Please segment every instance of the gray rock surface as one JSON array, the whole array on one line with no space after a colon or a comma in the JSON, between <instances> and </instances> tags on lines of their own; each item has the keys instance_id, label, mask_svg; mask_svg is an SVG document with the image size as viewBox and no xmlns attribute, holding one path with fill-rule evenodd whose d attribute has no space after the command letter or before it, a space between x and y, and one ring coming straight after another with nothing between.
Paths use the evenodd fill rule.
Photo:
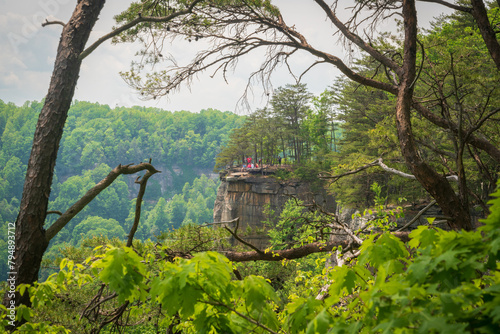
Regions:
<instances>
[{"instance_id":1,"label":"gray rock surface","mask_svg":"<svg viewBox=\"0 0 500 334\"><path fill-rule=\"evenodd\" d=\"M335 209L335 202L331 196L321 195L313 195L311 191L310 186L307 182L295 181L280 181L272 177L264 176L228 176L223 179L217 195L214 207L214 223L229 222L239 217L239 234L244 235L245 240L262 249L266 247L268 239L265 230L264 221L269 219L264 212L264 207L269 206L275 213L277 217L281 212L283 207L288 199L294 196L302 200L306 203L310 203L313 199L318 203L324 205L333 213ZM229 227L234 229L234 224Z\"/></svg>"}]
</instances>

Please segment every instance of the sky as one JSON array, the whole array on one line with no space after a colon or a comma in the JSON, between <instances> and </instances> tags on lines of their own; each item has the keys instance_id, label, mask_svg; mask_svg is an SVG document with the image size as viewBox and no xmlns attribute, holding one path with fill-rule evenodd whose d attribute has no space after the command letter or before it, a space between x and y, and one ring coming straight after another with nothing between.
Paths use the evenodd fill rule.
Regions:
<instances>
[{"instance_id":1,"label":"sky","mask_svg":"<svg viewBox=\"0 0 500 334\"><path fill-rule=\"evenodd\" d=\"M170 94L168 98L146 101L139 99L139 95L123 81L118 72L129 70L131 61L139 59L133 55L139 50L139 46L132 43L113 45L108 41L101 45L83 61L74 99L82 101L97 102L111 107L120 106L130 107L135 105L159 108L172 111L183 110L194 112L210 108L226 111L244 112L237 107L240 98L244 92L250 70L260 65L261 55L257 54L248 57L241 61L226 83L220 75L210 79L210 72L199 75L190 87L183 86L180 91ZM76 4L77 0L0 0L0 100L21 105L28 101L40 101L47 93L62 26L58 25L41 26L42 21L56 19L65 22L69 19ZM288 25L296 24L296 29L305 35L313 46L319 47L335 55L342 55L340 46L332 35L333 30L313 1L299 0L276 0ZM131 1L125 0L108 0L92 32L88 45L110 31L114 24L114 16L127 8ZM332 84L340 72L330 65L321 65L312 69L302 80L313 94L319 94ZM168 52L181 62L188 62L197 44L177 40L168 47ZM426 27L431 19L443 11L442 6L425 3L418 7L420 25ZM296 82L285 68L281 68L273 76L272 81L274 88ZM253 97L249 101L252 109L265 107L266 101L257 85ZM314 60L312 56L304 54L294 60L292 67L297 70L308 67ZM394 26L390 21L379 25L380 30L395 30ZM351 1L343 0L340 7L347 7Z\"/></svg>"}]
</instances>

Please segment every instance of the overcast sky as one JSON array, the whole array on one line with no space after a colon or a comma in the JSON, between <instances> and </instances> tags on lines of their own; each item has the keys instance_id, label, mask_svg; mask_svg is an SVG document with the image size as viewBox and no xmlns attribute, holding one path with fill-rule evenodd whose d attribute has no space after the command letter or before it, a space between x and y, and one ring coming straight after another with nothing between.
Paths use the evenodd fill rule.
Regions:
<instances>
[{"instance_id":1,"label":"overcast sky","mask_svg":"<svg viewBox=\"0 0 500 334\"><path fill-rule=\"evenodd\" d=\"M77 0L0 0L0 100L21 105L27 101L35 100L39 101L46 95L62 27L58 25L52 25L42 28L41 23L46 19L57 19L65 22L69 19ZM242 95L247 82L250 67L260 65L258 55L246 58L229 78L228 84L219 76L211 79L208 72L199 76L190 89L184 87L166 99L151 101L141 101L133 90L126 85L119 75L119 71L127 71L139 45L126 44L112 45L108 42L101 46L84 60L74 99L107 104L111 107L140 105L156 107L172 111L183 110L197 112L203 109L212 108L224 111L235 111L238 100ZM313 46L318 46L335 55L339 55L340 46L331 35L333 31L313 1L299 0L277 0L287 23L293 25L308 38ZM110 31L114 23L113 16L126 9L130 1L124 0L108 0L91 35L91 42ZM331 84L339 72L330 65L321 65L309 72L303 79L312 93L319 94ZM444 8L430 4L421 4L419 8L419 22L424 25L434 16L438 15ZM181 62L187 62L187 50L198 43L176 42L169 47L169 52ZM274 88L290 83L294 83L293 78L287 74L285 69L280 69L273 78ZM297 69L307 67L315 58L305 55L298 58L293 65ZM257 88L253 103L253 107L264 107L265 102ZM381 25L380 29L393 29L389 22Z\"/></svg>"}]
</instances>

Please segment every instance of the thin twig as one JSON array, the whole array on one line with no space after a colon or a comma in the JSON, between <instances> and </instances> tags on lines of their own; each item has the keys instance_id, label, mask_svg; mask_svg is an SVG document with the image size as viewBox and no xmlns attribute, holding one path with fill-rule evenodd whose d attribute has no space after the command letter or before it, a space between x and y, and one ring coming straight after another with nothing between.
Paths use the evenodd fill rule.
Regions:
<instances>
[{"instance_id":1,"label":"thin twig","mask_svg":"<svg viewBox=\"0 0 500 334\"><path fill-rule=\"evenodd\" d=\"M54 24L62 25L64 27L66 24L63 22L58 20L50 21L49 22L46 18L45 22L42 23L41 26L44 27L48 25L56 25Z\"/></svg>"},{"instance_id":2,"label":"thin twig","mask_svg":"<svg viewBox=\"0 0 500 334\"><path fill-rule=\"evenodd\" d=\"M269 332L274 334L278 334L278 332L276 332L266 326L255 320L244 314L243 314L227 305L220 302L215 302L205 301L204 303L215 306L221 306L243 318L248 321L256 325Z\"/></svg>"},{"instance_id":3,"label":"thin twig","mask_svg":"<svg viewBox=\"0 0 500 334\"><path fill-rule=\"evenodd\" d=\"M409 222L402 227L394 231L397 232L401 231L404 229L410 226L419 219L421 215L422 215L427 211L435 204L436 204L436 200L433 200L425 207L420 211L418 212L416 216L412 218Z\"/></svg>"},{"instance_id":4,"label":"thin twig","mask_svg":"<svg viewBox=\"0 0 500 334\"><path fill-rule=\"evenodd\" d=\"M236 222L236 225L234 231L233 231L226 226L223 227L235 238L235 239L254 250L258 253L261 254L265 254L262 251L253 245L247 242L237 235L237 230L239 226L239 218L237 218L234 220L230 222Z\"/></svg>"},{"instance_id":5,"label":"thin twig","mask_svg":"<svg viewBox=\"0 0 500 334\"><path fill-rule=\"evenodd\" d=\"M63 213L61 211L55 210L49 210L51 211L47 211L47 215L52 214L59 214L57 215L62 216Z\"/></svg>"}]
</instances>

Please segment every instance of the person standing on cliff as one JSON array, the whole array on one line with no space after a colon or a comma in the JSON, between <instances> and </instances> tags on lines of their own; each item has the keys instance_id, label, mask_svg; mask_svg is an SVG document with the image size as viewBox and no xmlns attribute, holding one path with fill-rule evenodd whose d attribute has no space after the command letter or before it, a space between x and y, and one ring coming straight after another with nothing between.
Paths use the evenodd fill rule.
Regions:
<instances>
[{"instance_id":1,"label":"person standing on cliff","mask_svg":"<svg viewBox=\"0 0 500 334\"><path fill-rule=\"evenodd\" d=\"M282 160L281 156L278 156L278 163L281 167L281 158Z\"/></svg>"}]
</instances>

